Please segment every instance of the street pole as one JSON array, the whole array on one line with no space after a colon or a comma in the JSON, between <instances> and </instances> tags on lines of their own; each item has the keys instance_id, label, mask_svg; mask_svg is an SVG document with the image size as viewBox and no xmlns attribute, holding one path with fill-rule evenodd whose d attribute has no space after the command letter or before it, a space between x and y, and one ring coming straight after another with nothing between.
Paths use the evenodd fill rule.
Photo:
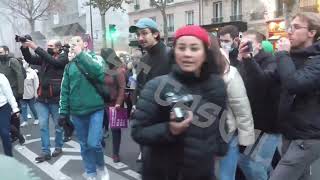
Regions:
<instances>
[{"instance_id":1,"label":"street pole","mask_svg":"<svg viewBox=\"0 0 320 180\"><path fill-rule=\"evenodd\" d=\"M112 37L111 38L111 48L114 49L114 41Z\"/></svg>"},{"instance_id":2,"label":"street pole","mask_svg":"<svg viewBox=\"0 0 320 180\"><path fill-rule=\"evenodd\" d=\"M94 44L93 31L92 16L92 4L91 6L92 0L90 0L90 7L89 5L90 9L90 21L91 35L92 47L93 49L91 50L94 50Z\"/></svg>"}]
</instances>

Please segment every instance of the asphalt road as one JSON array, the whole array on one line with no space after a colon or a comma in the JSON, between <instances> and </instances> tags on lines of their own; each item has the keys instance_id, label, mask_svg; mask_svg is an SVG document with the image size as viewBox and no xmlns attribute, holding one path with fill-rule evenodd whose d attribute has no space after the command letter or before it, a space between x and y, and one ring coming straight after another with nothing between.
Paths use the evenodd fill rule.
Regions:
<instances>
[{"instance_id":1,"label":"asphalt road","mask_svg":"<svg viewBox=\"0 0 320 180\"><path fill-rule=\"evenodd\" d=\"M34 158L41 152L40 131L38 125L34 125L30 122L28 126L21 129L27 140L23 147L14 142L14 157L21 162L25 164L33 170L35 174L43 180L84 180L83 173L84 173L80 153L80 147L75 137L64 145L64 153L61 157L54 158L47 162L41 163L35 163ZM108 168L110 176L110 180L137 180L141 179L139 174L137 173L139 166L136 161L139 153L139 148L137 144L133 142L130 136L130 129L122 129L122 144L120 149L121 163L113 163L112 158L111 134L106 140L105 157L106 167ZM309 180L320 180L320 159L317 162L313 164L311 170L312 176ZM54 145L54 135L52 126L52 122L50 125L51 129L51 144ZM2 147L2 143L0 143L0 153L3 153Z\"/></svg>"}]
</instances>

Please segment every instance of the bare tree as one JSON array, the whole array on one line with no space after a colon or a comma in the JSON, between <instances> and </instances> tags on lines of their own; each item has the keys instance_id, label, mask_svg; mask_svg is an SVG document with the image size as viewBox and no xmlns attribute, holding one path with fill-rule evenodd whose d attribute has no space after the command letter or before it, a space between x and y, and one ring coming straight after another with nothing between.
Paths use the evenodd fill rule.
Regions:
<instances>
[{"instance_id":1,"label":"bare tree","mask_svg":"<svg viewBox=\"0 0 320 180\"><path fill-rule=\"evenodd\" d=\"M105 16L107 11L112 8L115 10L116 9L122 9L122 6L123 0L89 0L91 1L85 4L89 6L91 5L95 8L98 8L100 12L101 18L101 24L103 32L103 47L105 48L107 47L106 34L107 29L106 24L106 18Z\"/></svg>"},{"instance_id":2,"label":"bare tree","mask_svg":"<svg viewBox=\"0 0 320 180\"><path fill-rule=\"evenodd\" d=\"M150 5L160 10L161 14L163 18L163 25L164 39L164 43L167 44L168 42L168 25L166 11L167 4L167 0L150 0Z\"/></svg>"},{"instance_id":3,"label":"bare tree","mask_svg":"<svg viewBox=\"0 0 320 180\"><path fill-rule=\"evenodd\" d=\"M299 4L300 0L283 0L284 8L284 13L286 25L288 27L290 21L293 16L298 10L299 8Z\"/></svg>"},{"instance_id":4,"label":"bare tree","mask_svg":"<svg viewBox=\"0 0 320 180\"><path fill-rule=\"evenodd\" d=\"M27 20L33 33L35 30L35 23L37 20L41 20L49 16L52 12L56 11L60 8L62 4L62 0L11 0L7 1L5 0L1 0L1 1L11 12L19 17L23 18Z\"/></svg>"}]
</instances>

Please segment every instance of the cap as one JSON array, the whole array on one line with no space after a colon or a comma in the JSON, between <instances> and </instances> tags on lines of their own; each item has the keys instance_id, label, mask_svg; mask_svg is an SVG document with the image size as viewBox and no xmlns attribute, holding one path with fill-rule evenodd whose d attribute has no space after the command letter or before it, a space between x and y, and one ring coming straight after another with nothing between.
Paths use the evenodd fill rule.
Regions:
<instances>
[{"instance_id":1,"label":"cap","mask_svg":"<svg viewBox=\"0 0 320 180\"><path fill-rule=\"evenodd\" d=\"M176 40L183 36L193 36L201 40L202 41L209 47L211 44L209 35L207 31L201 27L196 25L190 25L181 28L176 31L174 39L174 42L176 42Z\"/></svg>"},{"instance_id":2,"label":"cap","mask_svg":"<svg viewBox=\"0 0 320 180\"><path fill-rule=\"evenodd\" d=\"M135 25L129 27L129 31L130 33L134 33L139 29L149 28L151 29L158 30L157 23L151 19L149 18L144 18L140 19Z\"/></svg>"}]
</instances>

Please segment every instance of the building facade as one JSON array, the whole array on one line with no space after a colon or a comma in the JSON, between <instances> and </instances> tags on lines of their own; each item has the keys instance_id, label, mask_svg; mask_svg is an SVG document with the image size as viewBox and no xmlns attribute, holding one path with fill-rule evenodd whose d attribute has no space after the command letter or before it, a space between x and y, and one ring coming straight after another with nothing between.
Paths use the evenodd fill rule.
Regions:
<instances>
[{"instance_id":1,"label":"building facade","mask_svg":"<svg viewBox=\"0 0 320 180\"><path fill-rule=\"evenodd\" d=\"M230 24L235 25L242 31L249 29L254 29L267 35L267 22L274 19L283 18L283 4L282 0L169 0L166 10L168 23L169 37L172 37L175 30L185 25L192 24L200 25L207 29L209 32L216 33L220 27ZM139 19L145 17L149 17L155 20L159 24L160 32L163 36L163 19L159 10L151 6L150 5L150 1L146 0L126 0L129 5L128 13L129 15L129 21L130 25L134 24ZM135 39L134 35L130 35L131 42Z\"/></svg>"}]
</instances>

